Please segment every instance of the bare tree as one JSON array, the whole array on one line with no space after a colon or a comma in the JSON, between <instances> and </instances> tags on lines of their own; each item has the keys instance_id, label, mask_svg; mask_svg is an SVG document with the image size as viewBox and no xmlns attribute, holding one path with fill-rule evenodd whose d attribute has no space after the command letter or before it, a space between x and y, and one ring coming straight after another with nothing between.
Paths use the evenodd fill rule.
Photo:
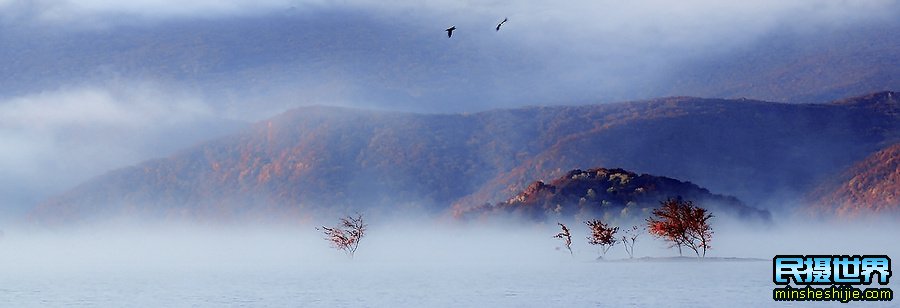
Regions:
<instances>
[{"instance_id":1,"label":"bare tree","mask_svg":"<svg viewBox=\"0 0 900 308\"><path fill-rule=\"evenodd\" d=\"M591 232L591 236L587 237L590 245L599 245L602 253L601 258L605 256L608 251L617 241L615 235L618 231L618 227L611 227L604 223L598 219L592 219L594 220L585 221L584 223L589 226Z\"/></svg>"},{"instance_id":2,"label":"bare tree","mask_svg":"<svg viewBox=\"0 0 900 308\"><path fill-rule=\"evenodd\" d=\"M669 199L663 202L661 207L653 210L653 217L647 219L649 233L662 238L669 242L671 247L678 247L681 253L680 247L684 246L692 249L698 257L705 257L706 250L712 247L709 245L713 233L709 224L709 219L713 217L706 209L696 206L690 201L685 201L679 198L677 199Z\"/></svg>"},{"instance_id":3,"label":"bare tree","mask_svg":"<svg viewBox=\"0 0 900 308\"><path fill-rule=\"evenodd\" d=\"M357 214L357 217L349 216L341 218L341 225L334 227L327 227L315 228L318 230L323 232L325 236L324 239L328 240L333 247L346 253L351 258L353 258L358 247L360 240L365 234L367 226L364 222L361 214Z\"/></svg>"},{"instance_id":4,"label":"bare tree","mask_svg":"<svg viewBox=\"0 0 900 308\"><path fill-rule=\"evenodd\" d=\"M640 235L642 230L637 226L632 226L631 228L627 229L622 237L623 246L625 247L626 252L629 256L629 258L634 258L634 247L636 240Z\"/></svg>"},{"instance_id":5,"label":"bare tree","mask_svg":"<svg viewBox=\"0 0 900 308\"><path fill-rule=\"evenodd\" d=\"M570 253L570 255L574 255L572 250L571 248L572 240L570 231L567 227L567 226L563 224L558 222L558 225L561 227L562 231L553 237L563 239L566 247Z\"/></svg>"}]
</instances>

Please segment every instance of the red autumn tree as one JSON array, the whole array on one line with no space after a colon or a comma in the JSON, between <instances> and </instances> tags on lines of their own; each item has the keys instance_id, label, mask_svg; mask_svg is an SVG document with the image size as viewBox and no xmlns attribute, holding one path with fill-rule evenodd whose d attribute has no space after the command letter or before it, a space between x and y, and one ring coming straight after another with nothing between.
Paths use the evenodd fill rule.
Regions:
<instances>
[{"instance_id":1,"label":"red autumn tree","mask_svg":"<svg viewBox=\"0 0 900 308\"><path fill-rule=\"evenodd\" d=\"M354 256L359 244L359 242L365 234L367 226L364 222L361 214L357 214L357 217L349 216L341 218L341 225L334 227L327 227L315 228L318 230L323 232L325 236L324 239L328 240L333 247L344 252L352 259Z\"/></svg>"},{"instance_id":2,"label":"red autumn tree","mask_svg":"<svg viewBox=\"0 0 900 308\"><path fill-rule=\"evenodd\" d=\"M682 246L687 247L694 251L698 257L705 257L706 250L710 248L710 243L713 233L708 221L713 217L706 209L696 206L691 201L687 201L677 198L664 201L661 207L653 210L652 217L647 219L649 233L670 242L670 247L678 247L680 255Z\"/></svg>"},{"instance_id":3,"label":"red autumn tree","mask_svg":"<svg viewBox=\"0 0 900 308\"><path fill-rule=\"evenodd\" d=\"M618 230L618 227L611 227L604 223L598 219L592 219L594 220L585 221L584 223L589 226L591 232L591 236L587 237L590 245L599 245L602 253L601 259L605 255L610 248L617 242L615 235Z\"/></svg>"},{"instance_id":4,"label":"red autumn tree","mask_svg":"<svg viewBox=\"0 0 900 308\"><path fill-rule=\"evenodd\" d=\"M558 222L558 225L561 227L562 231L553 237L563 239L566 247L570 253L570 255L573 255L573 252L571 248L572 242L571 234L569 229L568 229L566 225L563 224Z\"/></svg>"}]
</instances>

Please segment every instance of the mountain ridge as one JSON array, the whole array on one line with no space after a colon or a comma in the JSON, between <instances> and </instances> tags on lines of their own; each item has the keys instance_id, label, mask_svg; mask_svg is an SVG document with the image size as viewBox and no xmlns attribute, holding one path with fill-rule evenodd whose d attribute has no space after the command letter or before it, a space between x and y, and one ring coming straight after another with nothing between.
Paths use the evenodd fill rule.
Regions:
<instances>
[{"instance_id":1,"label":"mountain ridge","mask_svg":"<svg viewBox=\"0 0 900 308\"><path fill-rule=\"evenodd\" d=\"M755 206L779 194L804 194L815 182L867 156L897 136L900 128L894 115L875 110L839 104L785 104L742 99L732 100L677 97L611 104L504 109L468 114L418 114L331 107L300 107L259 123L240 133L186 149L167 158L159 159L103 175L39 205L32 213L36 219L58 216L82 217L125 208L163 215L239 217L277 211L305 215L325 209L336 212L382 206L389 209L404 204L417 204L431 214L462 209L507 198L536 180L558 177L564 171L586 166L618 166L641 173L659 174L700 184L718 193L733 195Z\"/></svg>"},{"instance_id":2,"label":"mountain ridge","mask_svg":"<svg viewBox=\"0 0 900 308\"><path fill-rule=\"evenodd\" d=\"M863 216L878 216L897 215L897 211L900 207L900 143L896 143L868 156L835 176L826 180L807 196L808 211L815 216L824 217L836 217L848 219Z\"/></svg>"}]
</instances>

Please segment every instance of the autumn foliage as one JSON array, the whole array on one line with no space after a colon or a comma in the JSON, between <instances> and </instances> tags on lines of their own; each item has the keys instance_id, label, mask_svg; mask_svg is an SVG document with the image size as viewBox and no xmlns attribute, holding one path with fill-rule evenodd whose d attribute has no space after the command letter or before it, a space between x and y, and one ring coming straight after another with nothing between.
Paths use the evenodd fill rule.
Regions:
<instances>
[{"instance_id":1,"label":"autumn foliage","mask_svg":"<svg viewBox=\"0 0 900 308\"><path fill-rule=\"evenodd\" d=\"M661 207L653 210L652 217L647 219L649 233L670 242L670 247L678 247L680 253L682 247L687 247L694 251L698 257L705 257L706 250L710 248L710 243L713 233L709 224L709 219L713 217L706 209L696 206L690 201L679 199L669 199L663 202Z\"/></svg>"},{"instance_id":2,"label":"autumn foliage","mask_svg":"<svg viewBox=\"0 0 900 308\"><path fill-rule=\"evenodd\" d=\"M572 248L571 250L572 240L571 233L567 226L561 223L557 223L561 227L562 231L553 237L563 239L566 247L570 253L570 255L573 255Z\"/></svg>"},{"instance_id":3,"label":"autumn foliage","mask_svg":"<svg viewBox=\"0 0 900 308\"><path fill-rule=\"evenodd\" d=\"M325 237L324 238L330 242L333 247L346 253L352 259L358 247L360 239L364 236L367 226L364 222L361 214L357 214L357 217L349 216L341 218L341 225L334 227L327 227L315 228L318 230L323 232Z\"/></svg>"},{"instance_id":4,"label":"autumn foliage","mask_svg":"<svg viewBox=\"0 0 900 308\"><path fill-rule=\"evenodd\" d=\"M599 220L599 218L583 222L590 228L591 236L588 236L589 244L594 245L600 245L602 254L604 257L606 253L617 241L616 234L618 230L618 227L611 227Z\"/></svg>"}]
</instances>

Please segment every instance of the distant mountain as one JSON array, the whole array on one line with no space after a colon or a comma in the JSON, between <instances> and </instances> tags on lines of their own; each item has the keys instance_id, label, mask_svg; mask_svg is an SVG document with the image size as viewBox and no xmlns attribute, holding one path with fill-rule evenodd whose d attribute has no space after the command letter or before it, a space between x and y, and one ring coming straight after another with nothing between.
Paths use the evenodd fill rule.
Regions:
<instances>
[{"instance_id":1,"label":"distant mountain","mask_svg":"<svg viewBox=\"0 0 900 308\"><path fill-rule=\"evenodd\" d=\"M811 193L809 210L818 216L851 218L861 216L888 215L900 215L900 142L873 154L844 171L838 176L826 181Z\"/></svg>"},{"instance_id":2,"label":"distant mountain","mask_svg":"<svg viewBox=\"0 0 900 308\"><path fill-rule=\"evenodd\" d=\"M832 104L844 106L855 109L859 109L875 111L876 113L890 116L895 118L900 117L900 92L885 91L862 96L833 101Z\"/></svg>"},{"instance_id":3,"label":"distant mountain","mask_svg":"<svg viewBox=\"0 0 900 308\"><path fill-rule=\"evenodd\" d=\"M712 194L707 190L689 182L682 182L674 179L644 174L638 174L621 169L596 168L587 170L573 170L547 183L540 181L533 182L526 189L507 200L493 205L487 204L456 213L458 217L484 216L489 214L504 216L511 214L519 217L541 221L552 219L572 219L585 220L600 217L603 221L640 222L650 216L651 210L660 206L660 202L672 198L683 198L709 210L716 215L735 217L746 220L759 221L768 221L771 215L766 211L749 207L735 198Z\"/></svg>"},{"instance_id":4,"label":"distant mountain","mask_svg":"<svg viewBox=\"0 0 900 308\"><path fill-rule=\"evenodd\" d=\"M373 111L330 107L309 107L294 109L233 136L211 141L169 156L105 174L43 203L32 212L35 219L67 220L125 213L167 217L194 217L204 219L238 219L261 216L306 216L325 211L342 212L361 209L389 212L417 210L433 213L447 212L451 203L456 211L508 199L536 180L556 178L582 166L617 166L640 173L659 174L695 183L718 193L735 196L753 206L781 206L783 199L805 195L816 184L893 142L900 136L900 121L891 108L880 108L898 96L896 92L885 92L829 104L786 104L747 100L731 100L678 97L636 102L579 106L535 107L466 114L423 114Z\"/></svg>"}]
</instances>

